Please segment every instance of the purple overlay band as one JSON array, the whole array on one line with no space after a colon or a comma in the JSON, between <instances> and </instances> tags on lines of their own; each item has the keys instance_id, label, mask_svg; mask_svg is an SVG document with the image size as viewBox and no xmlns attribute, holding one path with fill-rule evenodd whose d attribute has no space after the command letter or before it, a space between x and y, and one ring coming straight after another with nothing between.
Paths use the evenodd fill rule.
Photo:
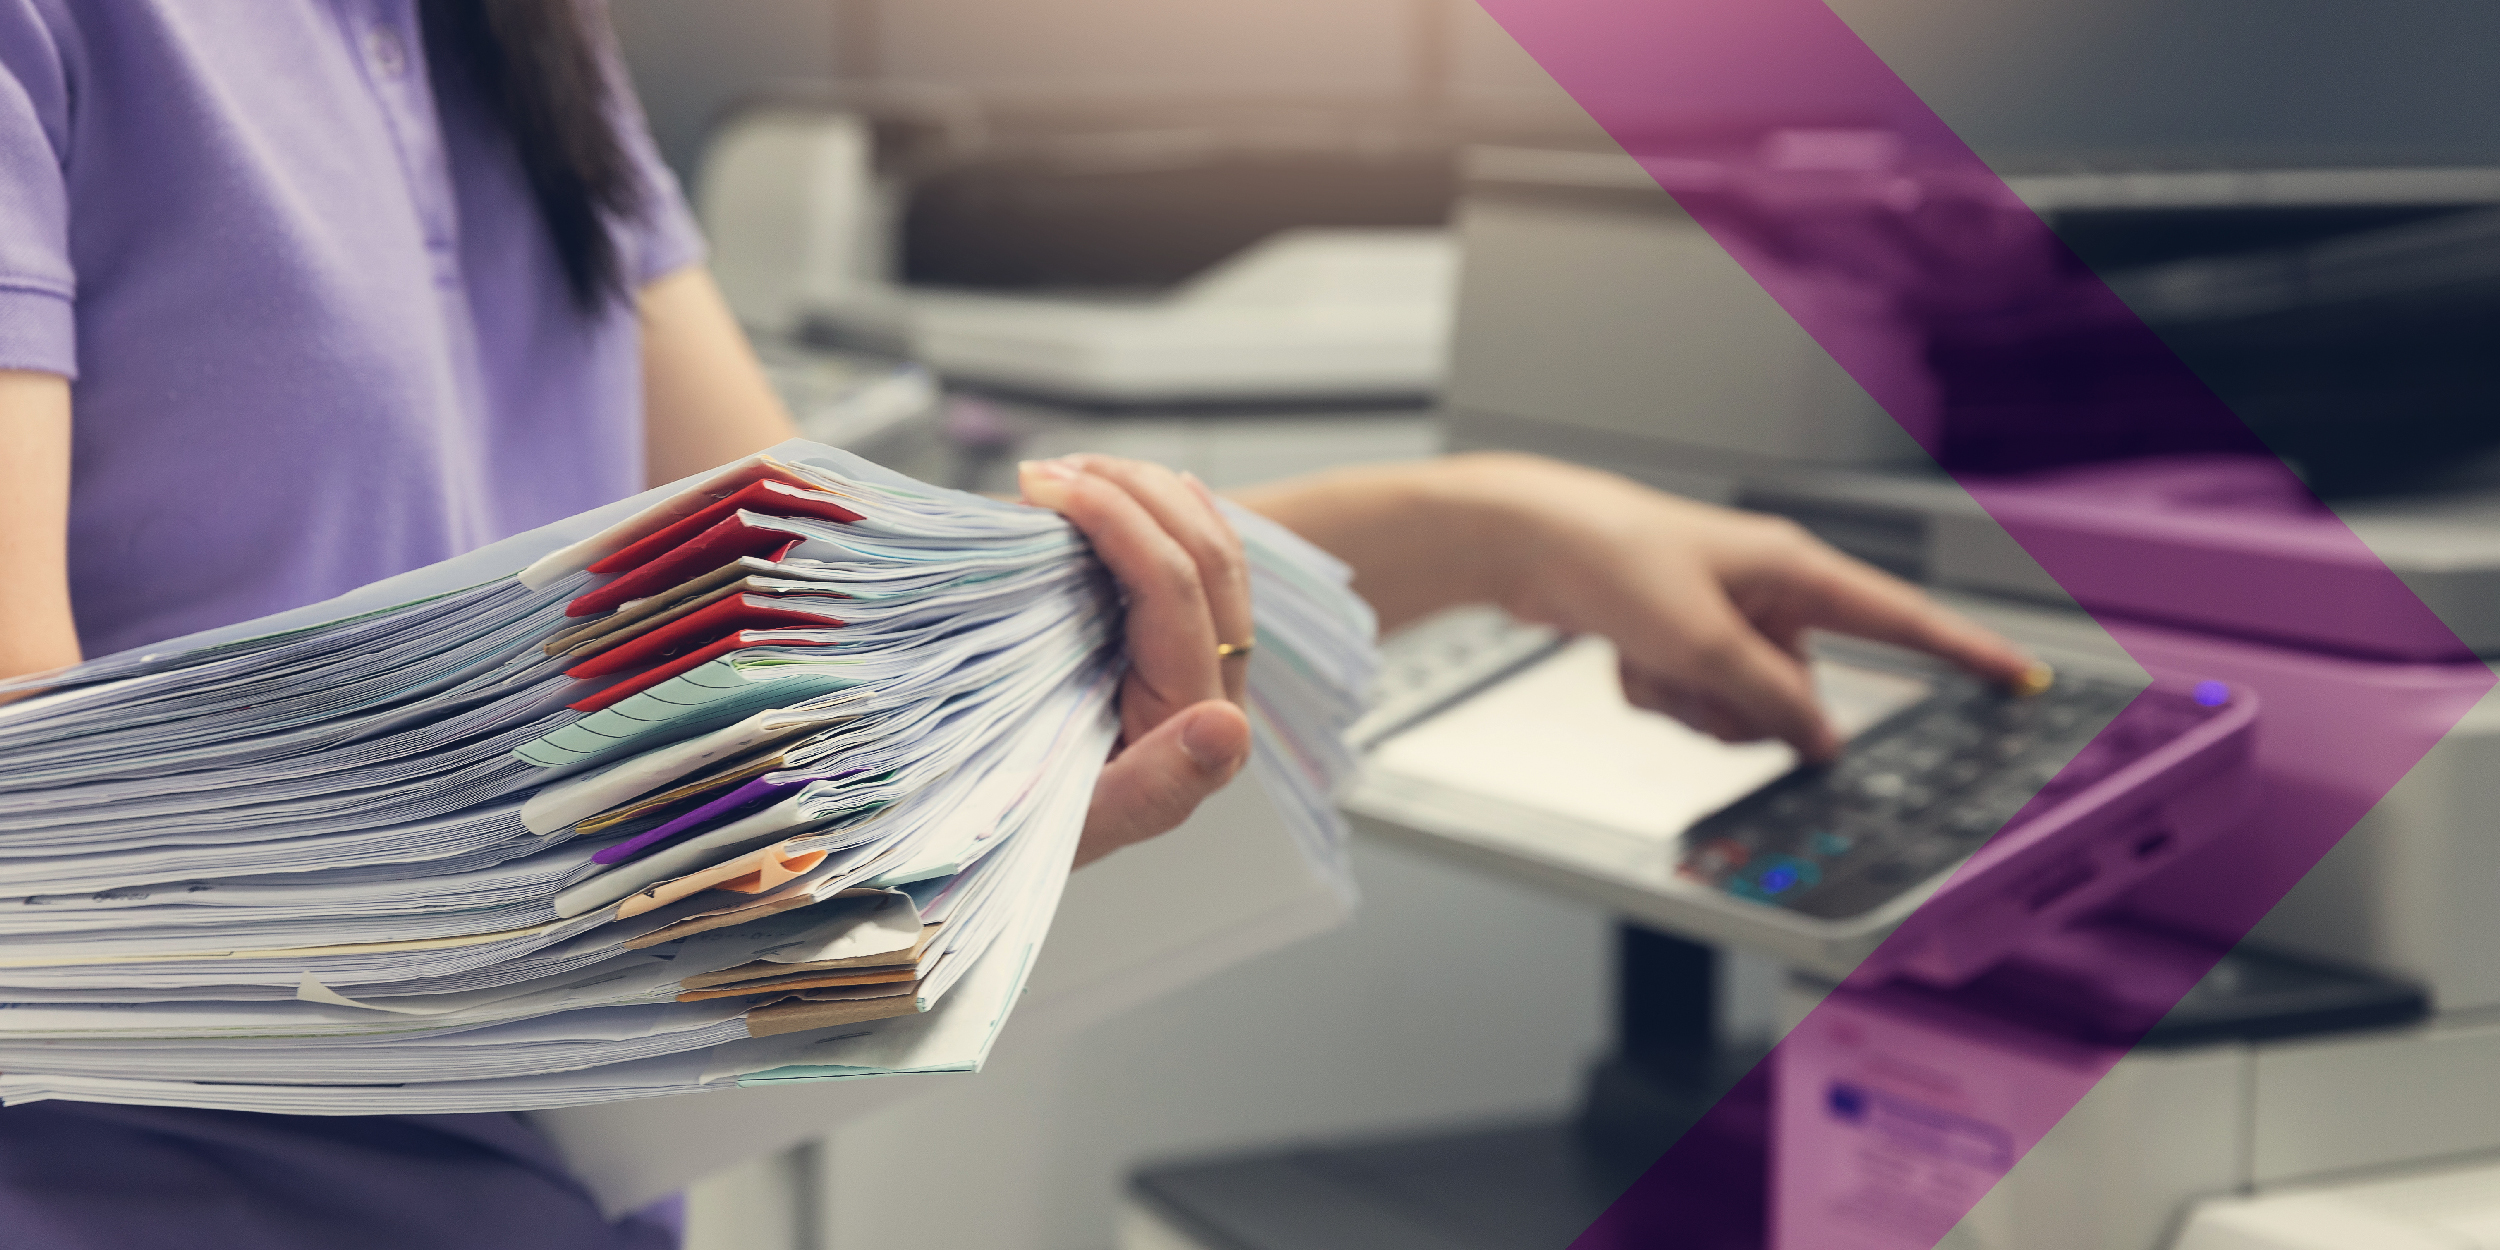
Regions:
<instances>
[{"instance_id":1,"label":"purple overlay band","mask_svg":"<svg viewBox=\"0 0 2500 1250\"><path fill-rule=\"evenodd\" d=\"M1980 1024L1899 1032L1899 1052L1955 1088L1918 1101L1830 1074L1838 1052L1871 1044L1863 999L1900 952L1882 949L1615 1202L1574 1247L1930 1247L2030 1148L2492 688L2493 674L1822 0L1482 0L1485 10L2132 656L2158 678L2217 682L2260 694L2255 797L2233 830L2178 863L2128 905L2172 930L2202 938L2199 954L2127 964L2133 1015L2093 1043L2014 1054ZM1768 1194L1763 1143L1806 1117L1920 1139L1947 1165L1873 1195L1804 1182ZM2024 352L2042 323L2089 337L2091 369L2059 371ZM1748 163L1696 158L1729 135L1753 135ZM1774 1099L1774 1071L1815 1072L1823 1085ZM2087 964L2106 955L2072 939L2041 958ZM1937 367L1977 380L1954 401L1938 395ZM1904 351L1899 325L1928 326L1933 353ZM1896 939L1941 940L1915 918ZM1847 1170L1833 1157L1815 1181Z\"/></svg>"}]
</instances>

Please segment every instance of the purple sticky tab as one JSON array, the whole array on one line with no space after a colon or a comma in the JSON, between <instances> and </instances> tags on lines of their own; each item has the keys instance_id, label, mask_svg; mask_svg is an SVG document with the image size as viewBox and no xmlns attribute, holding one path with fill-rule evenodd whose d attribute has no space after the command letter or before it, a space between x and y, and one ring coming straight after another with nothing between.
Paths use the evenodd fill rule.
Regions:
<instances>
[{"instance_id":1,"label":"purple sticky tab","mask_svg":"<svg viewBox=\"0 0 2500 1250\"><path fill-rule=\"evenodd\" d=\"M615 846L606 848L592 855L592 863L612 865L625 862L695 831L724 815L773 799L813 778L777 782L764 778L758 778L695 810Z\"/></svg>"}]
</instances>

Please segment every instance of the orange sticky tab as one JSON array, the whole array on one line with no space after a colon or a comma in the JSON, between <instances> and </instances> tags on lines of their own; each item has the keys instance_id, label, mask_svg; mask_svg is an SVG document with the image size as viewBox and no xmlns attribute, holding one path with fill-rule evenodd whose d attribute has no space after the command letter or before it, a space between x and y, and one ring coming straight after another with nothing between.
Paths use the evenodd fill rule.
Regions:
<instances>
[{"instance_id":1,"label":"orange sticky tab","mask_svg":"<svg viewBox=\"0 0 2500 1250\"><path fill-rule=\"evenodd\" d=\"M776 843L676 878L660 882L625 898L618 904L617 919L628 919L707 889L725 888L744 893L760 893L786 884L822 863L830 851L791 852L784 843ZM763 882L750 888L725 884L732 882Z\"/></svg>"},{"instance_id":2,"label":"orange sticky tab","mask_svg":"<svg viewBox=\"0 0 2500 1250\"><path fill-rule=\"evenodd\" d=\"M830 851L816 851L796 856L773 859L752 873L713 883L712 888L746 894L758 894L778 887L814 868L830 855Z\"/></svg>"}]
</instances>

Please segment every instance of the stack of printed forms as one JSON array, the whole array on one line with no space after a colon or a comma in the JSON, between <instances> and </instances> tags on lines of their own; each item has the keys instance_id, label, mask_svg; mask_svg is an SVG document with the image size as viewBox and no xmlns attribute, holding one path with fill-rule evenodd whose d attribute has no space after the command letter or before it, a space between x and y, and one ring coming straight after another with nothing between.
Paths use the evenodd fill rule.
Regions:
<instances>
[{"instance_id":1,"label":"stack of printed forms","mask_svg":"<svg viewBox=\"0 0 2500 1250\"><path fill-rule=\"evenodd\" d=\"M338 1114L515 1111L776 1081L976 1069L1017 996L1056 907L1099 769L1114 743L1122 659L1118 591L1079 536L1055 513L928 487L821 445L795 441L742 463L315 606L103 659L28 683L44 690L0 709L0 1097ZM1235 509L1252 565L1258 636L1249 678L1255 771L1312 860L1342 881L1342 835L1329 795L1353 765L1341 742L1369 677L1371 619L1336 562L1271 523Z\"/></svg>"}]
</instances>

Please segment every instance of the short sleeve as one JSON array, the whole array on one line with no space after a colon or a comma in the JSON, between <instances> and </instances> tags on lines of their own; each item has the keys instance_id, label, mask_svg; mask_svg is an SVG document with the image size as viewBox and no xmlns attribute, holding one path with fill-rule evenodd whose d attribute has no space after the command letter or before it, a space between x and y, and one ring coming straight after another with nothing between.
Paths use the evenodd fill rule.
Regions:
<instances>
[{"instance_id":1,"label":"short sleeve","mask_svg":"<svg viewBox=\"0 0 2500 1250\"><path fill-rule=\"evenodd\" d=\"M75 277L68 250L69 219L67 178L70 104L69 80L58 38L32 0L0 0L0 368L76 375Z\"/></svg>"},{"instance_id":2,"label":"short sleeve","mask_svg":"<svg viewBox=\"0 0 2500 1250\"><path fill-rule=\"evenodd\" d=\"M616 86L611 95L610 121L642 189L640 219L622 224L620 243L636 288L704 259L707 246L677 178L662 159L632 85L630 74L611 31L602 30L602 49L610 82Z\"/></svg>"},{"instance_id":3,"label":"short sleeve","mask_svg":"<svg viewBox=\"0 0 2500 1250\"><path fill-rule=\"evenodd\" d=\"M704 260L708 249L695 217L675 175L660 158L639 108L619 118L619 132L644 188L641 220L630 224L627 248L637 287Z\"/></svg>"}]
</instances>

